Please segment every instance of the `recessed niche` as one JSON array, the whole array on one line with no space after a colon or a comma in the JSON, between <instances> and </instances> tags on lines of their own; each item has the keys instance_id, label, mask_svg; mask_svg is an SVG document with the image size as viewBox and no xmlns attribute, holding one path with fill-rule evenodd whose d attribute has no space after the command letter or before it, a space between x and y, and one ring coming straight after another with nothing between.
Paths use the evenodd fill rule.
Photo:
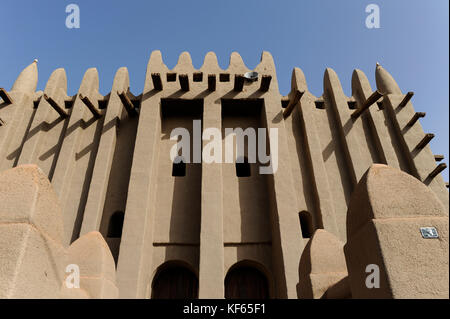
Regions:
<instances>
[{"instance_id":1,"label":"recessed niche","mask_svg":"<svg viewBox=\"0 0 450 319\"><path fill-rule=\"evenodd\" d=\"M229 82L230 80L230 74L225 73L221 73L219 76L219 81L222 82Z\"/></svg>"},{"instance_id":2,"label":"recessed niche","mask_svg":"<svg viewBox=\"0 0 450 319\"><path fill-rule=\"evenodd\" d=\"M177 74L175 73L167 73L167 82L175 82L176 80L176 78Z\"/></svg>"},{"instance_id":3,"label":"recessed niche","mask_svg":"<svg viewBox=\"0 0 450 319\"><path fill-rule=\"evenodd\" d=\"M315 101L316 108L319 109L325 109L325 105L324 101Z\"/></svg>"},{"instance_id":4,"label":"recessed niche","mask_svg":"<svg viewBox=\"0 0 450 319\"><path fill-rule=\"evenodd\" d=\"M357 102L355 101L349 101L347 102L348 104L349 109L354 110L357 108Z\"/></svg>"},{"instance_id":5,"label":"recessed niche","mask_svg":"<svg viewBox=\"0 0 450 319\"><path fill-rule=\"evenodd\" d=\"M196 72L198 73L194 73L193 76L193 81L196 82L202 82L203 78L203 73L201 72Z\"/></svg>"}]
</instances>

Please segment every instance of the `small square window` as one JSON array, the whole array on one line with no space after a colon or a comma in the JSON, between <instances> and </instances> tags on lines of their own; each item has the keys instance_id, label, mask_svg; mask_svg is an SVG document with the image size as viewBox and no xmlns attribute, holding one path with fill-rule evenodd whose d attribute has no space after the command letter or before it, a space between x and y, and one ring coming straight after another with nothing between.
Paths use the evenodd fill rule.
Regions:
<instances>
[{"instance_id":1,"label":"small square window","mask_svg":"<svg viewBox=\"0 0 450 319\"><path fill-rule=\"evenodd\" d=\"M230 80L230 74L225 73L221 73L219 76L219 81L222 82L229 82Z\"/></svg>"},{"instance_id":2,"label":"small square window","mask_svg":"<svg viewBox=\"0 0 450 319\"><path fill-rule=\"evenodd\" d=\"M202 82L203 78L203 73L201 72L197 72L193 74L193 81L196 82Z\"/></svg>"},{"instance_id":3,"label":"small square window","mask_svg":"<svg viewBox=\"0 0 450 319\"><path fill-rule=\"evenodd\" d=\"M325 105L324 101L315 101L316 108L319 109L325 109Z\"/></svg>"},{"instance_id":4,"label":"small square window","mask_svg":"<svg viewBox=\"0 0 450 319\"><path fill-rule=\"evenodd\" d=\"M349 109L354 110L357 108L357 102L355 101L348 101L348 105Z\"/></svg>"},{"instance_id":5,"label":"small square window","mask_svg":"<svg viewBox=\"0 0 450 319\"><path fill-rule=\"evenodd\" d=\"M167 73L167 82L175 82L176 80L176 78L177 74L175 73Z\"/></svg>"}]
</instances>

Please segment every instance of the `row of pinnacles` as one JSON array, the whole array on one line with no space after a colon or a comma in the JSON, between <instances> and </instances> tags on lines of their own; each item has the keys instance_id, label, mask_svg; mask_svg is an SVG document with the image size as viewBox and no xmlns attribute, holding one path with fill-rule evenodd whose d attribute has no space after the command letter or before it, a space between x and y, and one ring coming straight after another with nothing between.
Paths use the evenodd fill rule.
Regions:
<instances>
[{"instance_id":1,"label":"row of pinnacles","mask_svg":"<svg viewBox=\"0 0 450 319\"><path fill-rule=\"evenodd\" d=\"M0 298L115 298L122 294L120 283L116 283L116 269L113 257L103 236L98 232L106 194L106 183L98 182L108 179L114 155L109 146L114 144L120 121L141 116L141 109L157 91L178 86L182 92L196 91L192 89L196 84L206 91L217 91L220 85L228 85L233 92L233 97L246 96L243 74L248 71L239 55L233 52L228 70L221 70L214 54L209 52L200 70L193 69L189 54L183 52L175 69L170 70L163 64L161 54L156 50L150 58L144 92L138 96L131 95L127 68L120 68L116 74L111 92L105 96L100 95L97 69L88 69L76 96L68 96L66 75L63 69L54 70L44 91L37 91L37 61L28 66L20 75L9 92L0 88L0 172L0 284ZM324 94L332 97L336 121L342 128L339 139L345 149L347 182L352 190L346 217L346 245L339 233L334 211L329 182L322 177L326 168L321 161L311 166L315 191L330 198L321 199L316 231L303 250L295 243L280 247L286 273L299 273L296 282L288 281L287 287L297 286L298 298L448 298L448 192L439 173L446 168L445 164L433 164L442 157L433 155L427 144L434 135L424 133L417 120L425 114L414 112L410 102L413 93L403 94L389 73L377 64L376 71L377 90L373 92L365 75L356 69L352 77L352 98L345 97L335 71L327 68L324 78ZM291 93L277 100L281 107L267 111L279 124L297 112L301 114L305 126L311 125L313 109L323 107L325 96L318 98L309 93L302 70L294 68ZM260 64L255 70L264 76L253 85L258 87L253 99L269 92L279 95L274 65L271 55L264 51ZM358 131L351 128L365 125L360 119L364 117L369 122L376 140L381 164L375 164L360 151ZM389 129L396 132L397 142L405 153L400 155L386 136L386 125L374 108L380 102L394 120ZM380 270L380 288L370 289L366 286L367 265L377 265ZM67 288L67 265L79 265L81 280L79 289ZM309 157L323 157L315 147L317 136L306 129ZM419 230L423 226L436 228L440 236L436 239L424 239ZM280 215L281 224L290 224L291 217ZM335 106L344 104L358 108L343 110ZM281 242L290 239L287 234L280 234ZM122 263L139 264L130 258ZM134 192L130 192L134 200L141 200ZM85 153L94 158L95 168ZM132 256L129 251L123 250L124 256ZM141 238L143 231L137 231L137 238ZM58 145L48 150L45 146Z\"/></svg>"}]
</instances>

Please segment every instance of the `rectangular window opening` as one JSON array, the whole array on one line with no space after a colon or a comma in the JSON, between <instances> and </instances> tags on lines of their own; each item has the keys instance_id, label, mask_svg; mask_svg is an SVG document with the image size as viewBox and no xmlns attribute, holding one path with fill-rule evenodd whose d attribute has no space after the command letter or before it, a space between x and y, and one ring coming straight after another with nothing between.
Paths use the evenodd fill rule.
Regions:
<instances>
[{"instance_id":1,"label":"rectangular window opening","mask_svg":"<svg viewBox=\"0 0 450 319\"><path fill-rule=\"evenodd\" d=\"M219 76L219 81L222 82L229 82L230 80L230 74L225 73L221 73Z\"/></svg>"},{"instance_id":2,"label":"rectangular window opening","mask_svg":"<svg viewBox=\"0 0 450 319\"><path fill-rule=\"evenodd\" d=\"M316 108L319 109L325 109L325 105L324 101L315 101Z\"/></svg>"},{"instance_id":3,"label":"rectangular window opening","mask_svg":"<svg viewBox=\"0 0 450 319\"><path fill-rule=\"evenodd\" d=\"M289 104L290 100L288 99L284 100L281 100L282 106L282 108L286 108Z\"/></svg>"},{"instance_id":4,"label":"rectangular window opening","mask_svg":"<svg viewBox=\"0 0 450 319\"><path fill-rule=\"evenodd\" d=\"M186 176L186 163L185 163L182 161L178 163L173 163L172 176L177 177L182 177Z\"/></svg>"},{"instance_id":5,"label":"rectangular window opening","mask_svg":"<svg viewBox=\"0 0 450 319\"><path fill-rule=\"evenodd\" d=\"M348 104L349 109L353 110L357 109L357 102L355 101L349 101L347 102Z\"/></svg>"},{"instance_id":6,"label":"rectangular window opening","mask_svg":"<svg viewBox=\"0 0 450 319\"><path fill-rule=\"evenodd\" d=\"M193 81L196 82L202 82L203 78L203 73L201 72L197 72L193 74Z\"/></svg>"},{"instance_id":7,"label":"rectangular window opening","mask_svg":"<svg viewBox=\"0 0 450 319\"><path fill-rule=\"evenodd\" d=\"M175 73L167 73L167 82L175 82L176 80L177 74Z\"/></svg>"},{"instance_id":8,"label":"rectangular window opening","mask_svg":"<svg viewBox=\"0 0 450 319\"><path fill-rule=\"evenodd\" d=\"M236 163L236 176L239 177L250 177L251 175L251 171L250 164L247 162L243 162L245 163Z\"/></svg>"}]
</instances>

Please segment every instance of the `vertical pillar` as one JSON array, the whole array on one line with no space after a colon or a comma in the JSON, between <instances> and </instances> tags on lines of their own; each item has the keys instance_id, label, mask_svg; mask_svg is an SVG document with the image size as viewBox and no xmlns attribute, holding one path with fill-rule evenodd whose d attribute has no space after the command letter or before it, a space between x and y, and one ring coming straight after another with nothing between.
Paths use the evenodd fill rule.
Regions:
<instances>
[{"instance_id":1,"label":"vertical pillar","mask_svg":"<svg viewBox=\"0 0 450 319\"><path fill-rule=\"evenodd\" d=\"M102 131L91 181L80 234L81 235L85 234L91 231L98 231L101 223L108 185L114 154L116 148L117 132L123 108L123 105L117 92L127 91L129 87L129 78L127 68L123 67L118 70L115 77L110 97L106 111Z\"/></svg>"},{"instance_id":2,"label":"vertical pillar","mask_svg":"<svg viewBox=\"0 0 450 319\"><path fill-rule=\"evenodd\" d=\"M35 113L33 101L35 97L38 78L37 61L35 60L20 73L15 82L9 94L13 103L5 106L0 109L0 117L4 123L0 130L0 171L11 168L17 165L22 149L23 144L31 121Z\"/></svg>"},{"instance_id":3,"label":"vertical pillar","mask_svg":"<svg viewBox=\"0 0 450 319\"><path fill-rule=\"evenodd\" d=\"M361 127L361 123L355 122L351 119L351 114L354 110L349 110L346 97L343 92L340 82L334 70L327 68L324 77L324 97L329 100L329 104L334 112L335 122L340 133L340 139L343 146L346 159L348 163L353 186L354 187L366 170L372 163L367 145L362 144L364 138L360 133L364 134Z\"/></svg>"},{"instance_id":4,"label":"vertical pillar","mask_svg":"<svg viewBox=\"0 0 450 319\"><path fill-rule=\"evenodd\" d=\"M390 132L385 115L385 111L379 110L375 105L368 108L361 117L361 121L367 121L370 127L369 128L372 132L374 139L376 150L379 155L380 159L388 165L395 168L401 168L401 160L397 156L393 144L392 138L389 133ZM372 93L369 81L365 75L361 70L354 70L352 77L352 91L353 95L358 101L360 106L370 97Z\"/></svg>"},{"instance_id":5,"label":"vertical pillar","mask_svg":"<svg viewBox=\"0 0 450 319\"><path fill-rule=\"evenodd\" d=\"M223 228L223 196L222 163L205 163L202 159L202 181L200 243L199 274L199 298L224 298L224 251ZM222 127L222 123L220 94L215 91L211 91L204 99L203 118L203 129L208 128L217 128L221 133ZM210 52L206 55L201 71L205 74L214 74L219 72L217 58L214 53ZM202 145L206 145L209 141L205 140ZM208 137L211 139L219 137Z\"/></svg>"},{"instance_id":6,"label":"vertical pillar","mask_svg":"<svg viewBox=\"0 0 450 319\"><path fill-rule=\"evenodd\" d=\"M69 118L64 118L43 98L41 98L34 117L29 129L19 160L19 165L31 163L37 164L47 175L51 181L59 152L62 142L61 137L69 121ZM67 86L66 71L61 68L54 71L51 75L46 85L44 92L47 96L52 98L61 108L65 108L65 100L67 97ZM67 113L71 110L65 110Z\"/></svg>"},{"instance_id":7,"label":"vertical pillar","mask_svg":"<svg viewBox=\"0 0 450 319\"><path fill-rule=\"evenodd\" d=\"M81 94L90 98L91 101L98 101L99 97L98 89L99 85L98 74L96 68L92 68L86 71L79 89L79 93L75 100L67 128L64 133L64 140L60 152L52 180L52 183L59 197L63 211L63 215L65 235L64 243L69 244L78 237L81 225L93 167L103 122L103 118L99 119L95 118L89 109L84 105L79 96Z\"/></svg>"},{"instance_id":8,"label":"vertical pillar","mask_svg":"<svg viewBox=\"0 0 450 319\"><path fill-rule=\"evenodd\" d=\"M224 256L223 233L223 202L222 167L220 163L212 163L208 164L202 161L202 193L200 246L199 285L199 298L224 298ZM208 96L204 101L203 128L215 127L221 130L221 109L220 100L216 102L217 97L213 96ZM208 141L203 142L204 146Z\"/></svg>"},{"instance_id":9,"label":"vertical pillar","mask_svg":"<svg viewBox=\"0 0 450 319\"><path fill-rule=\"evenodd\" d=\"M301 232L298 217L296 197L294 193L294 188L289 160L289 152L285 124L282 116L282 112L275 69L272 56L267 52L263 52L261 62L256 69L257 72L271 73L273 80L268 92L263 95L266 126L268 130L273 129L278 129L278 154L275 154L271 148L271 156L278 156L278 168L271 177L272 181L269 191L273 195L271 199L272 204L271 211L273 262L276 286L276 298L297 298L298 267L302 248Z\"/></svg>"},{"instance_id":10,"label":"vertical pillar","mask_svg":"<svg viewBox=\"0 0 450 319\"><path fill-rule=\"evenodd\" d=\"M337 225L334 206L328 179L325 168L322 152L322 148L319 137L319 133L316 126L316 120L313 113L316 111L314 102L315 98L307 89L306 81L302 70L295 68L292 74L292 89L295 90L299 89L305 91L305 93L299 103L298 108L300 119L304 132L306 148L308 149L307 156L309 164L307 169L311 170L313 179L310 183L310 187L314 187L316 197L318 214L320 215L323 228L332 233L338 236L339 232Z\"/></svg>"},{"instance_id":11,"label":"vertical pillar","mask_svg":"<svg viewBox=\"0 0 450 319\"><path fill-rule=\"evenodd\" d=\"M120 252L117 269L117 284L119 288L120 298L145 298L145 290L149 280L150 265L153 248L153 217L152 204L156 199L156 172L156 168L159 151L158 146L161 128L160 107L161 91L154 88L151 73L167 74L167 68L163 63L160 51L153 51L147 67L145 85L142 98L134 152L127 197L126 210L120 247Z\"/></svg>"}]
</instances>

